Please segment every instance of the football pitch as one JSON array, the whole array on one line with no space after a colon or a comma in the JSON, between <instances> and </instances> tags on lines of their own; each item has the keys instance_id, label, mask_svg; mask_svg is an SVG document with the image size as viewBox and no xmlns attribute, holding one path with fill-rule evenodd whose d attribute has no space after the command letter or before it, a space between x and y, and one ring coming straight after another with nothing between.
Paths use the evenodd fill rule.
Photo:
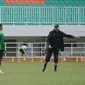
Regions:
<instances>
[{"instance_id":1,"label":"football pitch","mask_svg":"<svg viewBox=\"0 0 85 85\"><path fill-rule=\"evenodd\" d=\"M78 63L74 62L76 63L72 62L74 63L70 62L58 63L58 71L56 72L53 71L53 65L54 65L53 63L49 63L45 72L41 72L41 71L43 64L44 63L35 62L31 63L33 62L22 62L18 63L10 62L3 62L2 65L1 69L5 72L2 75L0 72L0 85L85 85L85 63Z\"/></svg>"}]
</instances>

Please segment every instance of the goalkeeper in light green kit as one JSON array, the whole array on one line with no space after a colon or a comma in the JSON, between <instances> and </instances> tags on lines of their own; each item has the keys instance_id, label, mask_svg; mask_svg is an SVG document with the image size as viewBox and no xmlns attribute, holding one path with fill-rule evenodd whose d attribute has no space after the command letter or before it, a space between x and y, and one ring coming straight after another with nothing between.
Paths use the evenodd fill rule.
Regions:
<instances>
[{"instance_id":1,"label":"goalkeeper in light green kit","mask_svg":"<svg viewBox=\"0 0 85 85\"><path fill-rule=\"evenodd\" d=\"M1 62L3 57L6 52L5 50L5 46L4 35L2 31L3 29L2 24L0 24L0 68L1 66ZM0 73L4 73L1 71L0 69Z\"/></svg>"}]
</instances>

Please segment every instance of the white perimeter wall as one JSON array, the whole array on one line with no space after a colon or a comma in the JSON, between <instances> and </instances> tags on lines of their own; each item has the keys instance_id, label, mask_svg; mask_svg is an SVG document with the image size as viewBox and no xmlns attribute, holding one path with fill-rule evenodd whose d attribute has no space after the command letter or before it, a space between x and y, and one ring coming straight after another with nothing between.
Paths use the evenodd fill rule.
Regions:
<instances>
[{"instance_id":1,"label":"white perimeter wall","mask_svg":"<svg viewBox=\"0 0 85 85\"><path fill-rule=\"evenodd\" d=\"M15 36L13 37L20 36L25 36L23 37L32 36L47 36L50 30L52 30L54 27L54 25L35 25L33 26L34 25L30 26L26 25L28 26L23 26L9 25L4 25L3 27L3 31L6 37L7 36L11 36L9 37L13 36L11 37ZM85 26L83 25L60 25L60 30L64 31L66 33L71 34L77 36L85 36Z\"/></svg>"}]
</instances>

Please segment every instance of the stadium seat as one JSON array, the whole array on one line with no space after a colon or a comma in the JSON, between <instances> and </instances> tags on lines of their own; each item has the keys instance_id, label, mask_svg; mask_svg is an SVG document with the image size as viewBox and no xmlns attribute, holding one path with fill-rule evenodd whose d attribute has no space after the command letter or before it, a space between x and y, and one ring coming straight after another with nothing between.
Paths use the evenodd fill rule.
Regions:
<instances>
[{"instance_id":1,"label":"stadium seat","mask_svg":"<svg viewBox=\"0 0 85 85\"><path fill-rule=\"evenodd\" d=\"M76 23L80 21L81 23L85 22L85 9L83 8L79 8L78 10L77 6L80 7L85 7L85 1L83 0L2 0L2 2L0 0L0 3L4 2L6 2L2 4L5 6L7 4L11 5L12 6L18 6L14 8L11 7L2 7L1 10L1 18L2 16L1 21L4 22L11 22L9 23L16 22L14 23L20 22L24 23L28 22L32 23L30 22L34 23L32 22L36 23L38 22L45 23L49 23L54 22L63 23L67 22L68 23ZM28 7L24 7L25 5L28 6L26 5L31 6L38 6L36 7L40 6L39 8L33 7L32 8ZM80 11L80 13L79 13L80 15L78 15L78 11ZM63 7L68 7L67 9ZM50 7L50 8L47 7L51 6ZM55 8L53 7L54 5L55 7ZM22 7L17 7L20 6ZM45 9L44 7L45 5ZM57 8L58 7L60 8Z\"/></svg>"},{"instance_id":2,"label":"stadium seat","mask_svg":"<svg viewBox=\"0 0 85 85\"><path fill-rule=\"evenodd\" d=\"M45 23L49 22L47 23L54 22L65 23L66 22L70 23L70 22L74 23L78 22L78 20L81 20L81 22L85 22L85 13L84 9L80 8L81 9L75 8L66 8L68 9L62 8L53 8L55 9L49 8L31 8L27 7L29 8L22 7L24 8L20 7L16 7L14 8L8 7L10 8L5 7L4 8L3 7L1 11L2 15L1 13L2 18L2 22L10 22L10 20L14 22L40 22ZM78 11L80 11L80 16L78 14ZM27 13L26 11L27 9ZM66 13L65 11L66 9ZM78 18L80 17L80 19Z\"/></svg>"},{"instance_id":3,"label":"stadium seat","mask_svg":"<svg viewBox=\"0 0 85 85\"><path fill-rule=\"evenodd\" d=\"M42 7L42 4L46 6L85 6L85 0L0 0L0 4L1 3L0 5L12 4L17 4L15 5L20 4L22 5L23 4L29 4L27 5L35 4L41 4ZM41 5L39 5L39 6L40 6Z\"/></svg>"},{"instance_id":4,"label":"stadium seat","mask_svg":"<svg viewBox=\"0 0 85 85\"><path fill-rule=\"evenodd\" d=\"M44 4L45 1L43 0L5 0L3 1L7 4L22 4L20 5L25 4Z\"/></svg>"}]
</instances>

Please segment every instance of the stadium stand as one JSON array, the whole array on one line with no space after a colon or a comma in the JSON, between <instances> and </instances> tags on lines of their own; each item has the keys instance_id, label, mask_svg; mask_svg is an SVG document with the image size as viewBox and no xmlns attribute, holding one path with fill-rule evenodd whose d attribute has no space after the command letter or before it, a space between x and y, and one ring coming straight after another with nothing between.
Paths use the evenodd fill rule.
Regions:
<instances>
[{"instance_id":1,"label":"stadium stand","mask_svg":"<svg viewBox=\"0 0 85 85\"><path fill-rule=\"evenodd\" d=\"M60 7L54 7L56 8L52 7L29 7L23 6L25 7L19 6L20 7L15 6L11 7L11 6L6 7L8 6L2 6L4 7L0 7L1 11L1 22L4 23L26 23L24 24L29 23L40 23L38 24L43 23L52 23L67 24L85 24L84 21L85 23L85 17L84 19L85 13L85 8L81 7L80 8L76 7L71 7L73 8L69 7L62 7L64 8Z\"/></svg>"},{"instance_id":2,"label":"stadium stand","mask_svg":"<svg viewBox=\"0 0 85 85\"><path fill-rule=\"evenodd\" d=\"M11 4L9 5L13 4L11 5L16 4L14 5L21 4L21 5L24 4L28 5L32 4L30 5L34 4L41 4L42 7L42 4L46 6L85 6L85 0L0 0L0 4L1 2L0 6L1 5ZM40 6L41 5L39 5L39 6Z\"/></svg>"},{"instance_id":3,"label":"stadium stand","mask_svg":"<svg viewBox=\"0 0 85 85\"><path fill-rule=\"evenodd\" d=\"M1 21L0 21L1 23L6 24L7 22L7 24L11 23L13 24L17 23L30 24L28 23L37 24L49 24L47 23L52 24L56 23L63 24L85 24L84 21L85 23L85 17L84 19L85 13L85 0L0 0L0 9Z\"/></svg>"}]
</instances>

